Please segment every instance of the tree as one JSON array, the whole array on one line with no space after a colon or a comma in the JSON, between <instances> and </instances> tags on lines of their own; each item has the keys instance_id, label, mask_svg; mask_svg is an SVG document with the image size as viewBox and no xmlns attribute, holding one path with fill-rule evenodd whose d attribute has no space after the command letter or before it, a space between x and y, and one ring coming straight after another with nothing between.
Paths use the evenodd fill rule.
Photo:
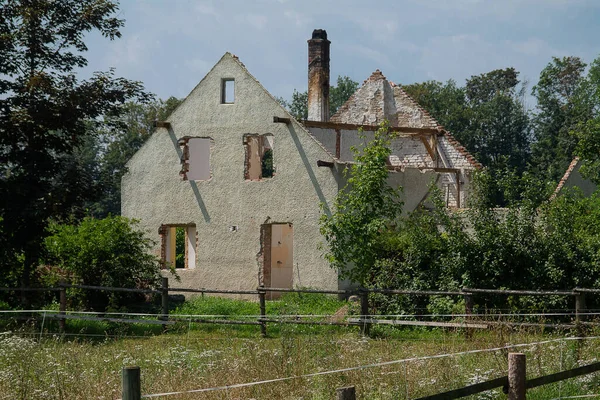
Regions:
<instances>
[{"instance_id":1,"label":"tree","mask_svg":"<svg viewBox=\"0 0 600 400\"><path fill-rule=\"evenodd\" d=\"M101 127L97 137L100 146L105 150L97 153L98 183L100 192L98 200L87 205L91 214L97 217L104 217L110 214L119 216L121 209L121 178L126 172L126 163L141 147L151 135L154 130L154 122L165 120L182 100L170 96L166 101L158 100L144 103L130 102L123 105L120 115L107 117L105 126Z\"/></svg>"},{"instance_id":2,"label":"tree","mask_svg":"<svg viewBox=\"0 0 600 400\"><path fill-rule=\"evenodd\" d=\"M457 87L454 81L444 83L432 81L404 86L405 91L410 95L447 129L489 170L495 181L500 182L510 175L518 180L526 169L530 154L531 137L529 116L523 101L525 85L519 87L518 72L513 68L506 68L471 77L463 87ZM505 205L509 200L504 194L503 183L489 190L490 199L494 205Z\"/></svg>"},{"instance_id":3,"label":"tree","mask_svg":"<svg viewBox=\"0 0 600 400\"><path fill-rule=\"evenodd\" d=\"M584 176L589 178L600 186L600 57L592 62L584 84L590 100L590 108L592 117L585 121L580 121L577 126L571 133L578 141L575 152L583 161L581 171Z\"/></svg>"},{"instance_id":4,"label":"tree","mask_svg":"<svg viewBox=\"0 0 600 400\"><path fill-rule=\"evenodd\" d=\"M466 133L470 127L471 114L468 106L464 87L458 87L455 81L449 80L445 83L434 81L429 81L407 85L402 87L418 104L426 110L442 125L456 136L458 140L462 142Z\"/></svg>"},{"instance_id":5,"label":"tree","mask_svg":"<svg viewBox=\"0 0 600 400\"><path fill-rule=\"evenodd\" d=\"M526 168L530 153L530 130L529 117L523 102L525 86L518 89L518 73L513 67L502 70L495 70L485 74L474 76L467 80L466 87L466 92L468 103L472 111L472 117L469 137L463 144L473 151L481 163L493 171L498 171L503 169L516 170L520 175Z\"/></svg>"},{"instance_id":6,"label":"tree","mask_svg":"<svg viewBox=\"0 0 600 400\"><path fill-rule=\"evenodd\" d=\"M87 49L84 39L86 34L95 31L111 40L121 36L119 30L125 21L117 18L118 6L117 1L77 0L14 0L0 4L0 216L3 221L4 243L10 252L24 255L22 285L28 285L32 266L36 263L42 248L42 241L49 218L65 216L71 213L74 206L81 204L96 193L76 154L91 133L90 125L97 125L102 115L119 115L121 103L133 98L147 99L141 84L114 76L114 71L96 73L87 81L78 81L74 71L88 64L83 54Z\"/></svg>"},{"instance_id":7,"label":"tree","mask_svg":"<svg viewBox=\"0 0 600 400\"><path fill-rule=\"evenodd\" d=\"M336 85L330 88L329 96L330 104L330 116L333 116L342 105L355 93L359 86L358 82L354 81L347 76L338 76L337 80Z\"/></svg>"},{"instance_id":8,"label":"tree","mask_svg":"<svg viewBox=\"0 0 600 400\"><path fill-rule=\"evenodd\" d=\"M537 174L548 180L555 182L563 175L573 156L577 143L577 137L570 134L579 124L589 119L592 111L584 76L586 65L579 57L569 57L555 58L542 70L538 84L534 87L532 92L537 100L537 111L533 119L535 130L535 142L532 148L532 163Z\"/></svg>"},{"instance_id":9,"label":"tree","mask_svg":"<svg viewBox=\"0 0 600 400\"><path fill-rule=\"evenodd\" d=\"M330 116L334 115L338 108L342 106L358 88L359 84L346 76L338 76L337 81L337 86L331 86L329 98L330 100ZM300 92L294 89L291 102L288 102L282 98L278 98L278 100L283 106L287 108L294 117L299 120L306 120L308 117L308 92Z\"/></svg>"},{"instance_id":10,"label":"tree","mask_svg":"<svg viewBox=\"0 0 600 400\"><path fill-rule=\"evenodd\" d=\"M388 184L387 160L391 153L389 127L388 123L382 123L375 133L374 139L361 149L354 149L356 163L347 170L347 183L344 189L339 192L335 200L335 211L330 215L325 213L320 217L321 231L328 245L326 256L332 267L338 270L341 277L349 279L353 282L365 285L369 280L370 274L379 258L380 249L383 233L394 225L401 213L403 203L400 199L401 188L394 188Z\"/></svg>"}]
</instances>

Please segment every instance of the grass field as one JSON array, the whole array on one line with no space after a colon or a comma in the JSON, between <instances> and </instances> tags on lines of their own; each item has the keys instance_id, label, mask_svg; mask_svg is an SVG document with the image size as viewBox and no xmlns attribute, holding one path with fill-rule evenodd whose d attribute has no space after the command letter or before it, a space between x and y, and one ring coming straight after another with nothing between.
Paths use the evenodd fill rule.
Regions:
<instances>
[{"instance_id":1,"label":"grass field","mask_svg":"<svg viewBox=\"0 0 600 400\"><path fill-rule=\"evenodd\" d=\"M142 390L144 394L191 390L295 376L389 361L505 346L507 344L528 343L564 337L566 332L548 333L500 330L480 332L467 341L462 331L447 331L415 328L411 329L374 328L372 338L362 338L357 328L269 325L269 337L262 339L257 326L235 327L181 323L165 334L156 335L153 326L138 326L134 330L80 321L68 321L68 332L101 335L101 329L125 335L149 335L145 337L69 337L61 339L47 334L55 328L54 324L46 325L49 331L40 336L40 327L22 327L19 332L0 334L0 399L120 399L122 366L139 365L142 372ZM503 350L406 362L307 378L297 378L247 387L201 393L160 397L169 399L334 399L337 386L356 385L359 399L407 399L432 394L505 375L507 350ZM517 349L528 355L528 377L536 377L586 364L600 359L600 340L589 339L582 341L559 341ZM257 315L257 304L207 297L186 303L173 312L183 314ZM550 399L568 396L600 393L600 375L589 375L528 391L528 399ZM301 313L330 314L344 304L333 299L285 297L281 302L269 302L269 314ZM479 399L507 398L499 390L471 397Z\"/></svg>"}]
</instances>

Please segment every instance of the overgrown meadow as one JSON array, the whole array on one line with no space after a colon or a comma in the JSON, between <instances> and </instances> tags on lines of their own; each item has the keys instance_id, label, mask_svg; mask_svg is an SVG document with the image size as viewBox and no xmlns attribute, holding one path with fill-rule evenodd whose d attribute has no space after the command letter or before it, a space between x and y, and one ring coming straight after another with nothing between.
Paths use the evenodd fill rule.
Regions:
<instances>
[{"instance_id":1,"label":"overgrown meadow","mask_svg":"<svg viewBox=\"0 0 600 400\"><path fill-rule=\"evenodd\" d=\"M500 328L476 333L468 340L462 330L374 327L370 337L362 337L357 327L304 326L268 324L268 337L262 338L257 326L201 325L185 321L188 314L205 314L208 308L215 314L239 318L256 315L258 307L255 303L235 300L199 297L173 311L182 321L162 334L150 325L122 326L69 320L65 337L52 334L58 329L54 323L24 325L7 324L0 338L0 399L118 399L121 395L121 371L124 366L139 365L142 372L142 393L147 394L178 392L283 378L289 379L250 386L160 397L169 399L333 399L337 387L356 385L359 399L413 399L505 375L507 370L507 355L510 350L527 353L528 377L536 377L590 363L600 359L599 339L563 340L570 332ZM331 314L349 304L323 296L302 299L295 295L269 303L268 313L275 316L296 313ZM528 399L545 399L597 393L600 389L600 376L588 375L529 391ZM502 399L506 396L499 389L471 397L478 399ZM450 354L499 347L504 349L427 359L428 356ZM308 377L304 375L360 366L365 368ZM507 344L546 342L508 350ZM407 359L407 361L377 367L371 364Z\"/></svg>"}]
</instances>

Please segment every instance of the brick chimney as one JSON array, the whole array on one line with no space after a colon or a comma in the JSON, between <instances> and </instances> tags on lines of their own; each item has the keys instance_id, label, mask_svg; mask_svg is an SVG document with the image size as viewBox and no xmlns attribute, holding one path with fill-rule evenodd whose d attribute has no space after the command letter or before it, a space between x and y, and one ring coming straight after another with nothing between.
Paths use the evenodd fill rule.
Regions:
<instances>
[{"instance_id":1,"label":"brick chimney","mask_svg":"<svg viewBox=\"0 0 600 400\"><path fill-rule=\"evenodd\" d=\"M308 120L325 122L329 120L329 99L330 77L330 42L327 38L327 31L320 29L315 29L312 34L312 38L308 42Z\"/></svg>"}]
</instances>

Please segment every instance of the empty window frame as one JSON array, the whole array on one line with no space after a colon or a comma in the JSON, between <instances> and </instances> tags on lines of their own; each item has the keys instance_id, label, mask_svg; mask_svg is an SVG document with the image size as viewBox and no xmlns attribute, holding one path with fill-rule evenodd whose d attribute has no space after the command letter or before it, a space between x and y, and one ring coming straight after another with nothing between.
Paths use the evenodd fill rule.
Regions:
<instances>
[{"instance_id":1,"label":"empty window frame","mask_svg":"<svg viewBox=\"0 0 600 400\"><path fill-rule=\"evenodd\" d=\"M273 178L275 171L273 149L273 135L268 134L260 135L249 134L244 136L244 146L246 151L244 171L244 178L247 180L260 180L264 178Z\"/></svg>"},{"instance_id":2,"label":"empty window frame","mask_svg":"<svg viewBox=\"0 0 600 400\"><path fill-rule=\"evenodd\" d=\"M159 234L161 239L161 264L163 268L189 269L195 267L196 261L196 226L192 224L188 225L162 225L159 230Z\"/></svg>"},{"instance_id":3,"label":"empty window frame","mask_svg":"<svg viewBox=\"0 0 600 400\"><path fill-rule=\"evenodd\" d=\"M235 82L234 78L223 78L221 81L221 104L233 104L235 100Z\"/></svg>"},{"instance_id":4,"label":"empty window frame","mask_svg":"<svg viewBox=\"0 0 600 400\"><path fill-rule=\"evenodd\" d=\"M179 144L182 148L182 156L181 161L182 167L180 174L184 180L191 180L198 181L209 180L211 177L210 160L210 150L212 142L212 138L189 137L185 137L179 140Z\"/></svg>"}]
</instances>

